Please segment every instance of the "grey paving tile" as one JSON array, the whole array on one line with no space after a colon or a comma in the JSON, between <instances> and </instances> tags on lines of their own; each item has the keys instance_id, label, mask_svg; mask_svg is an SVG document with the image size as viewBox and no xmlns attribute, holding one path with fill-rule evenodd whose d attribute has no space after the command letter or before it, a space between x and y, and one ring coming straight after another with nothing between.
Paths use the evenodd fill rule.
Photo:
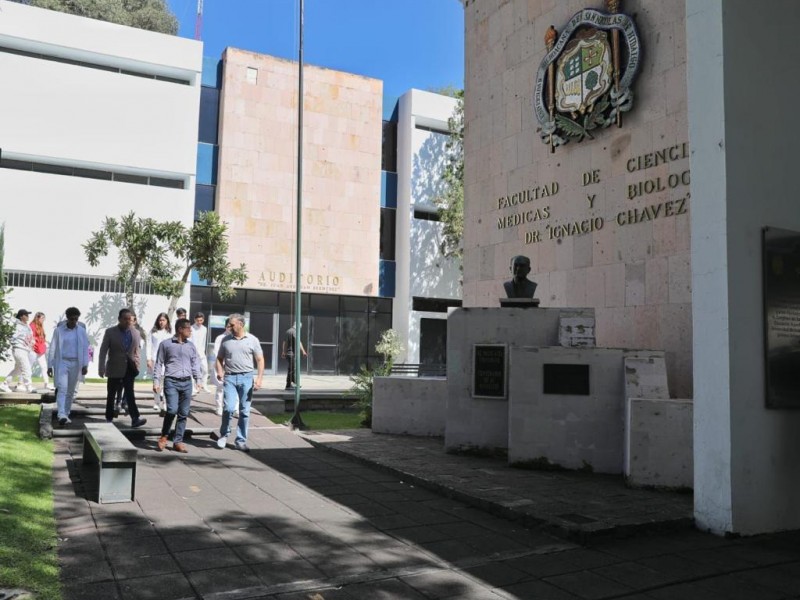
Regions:
<instances>
[{"instance_id":1,"label":"grey paving tile","mask_svg":"<svg viewBox=\"0 0 800 600\"><path fill-rule=\"evenodd\" d=\"M438 600L446 598L467 598L471 592L483 594L489 594L488 587L479 584L462 574L448 570L438 570L400 577L399 579L415 589L431 600ZM495 594L490 594L496 598Z\"/></svg>"},{"instance_id":2,"label":"grey paving tile","mask_svg":"<svg viewBox=\"0 0 800 600\"><path fill-rule=\"evenodd\" d=\"M120 586L123 600L180 600L197 597L194 590L186 577L183 573L173 573L169 574L149 576L121 581Z\"/></svg>"},{"instance_id":3,"label":"grey paving tile","mask_svg":"<svg viewBox=\"0 0 800 600\"><path fill-rule=\"evenodd\" d=\"M624 562L592 570L592 572L606 578L617 582L633 589L642 589L659 586L676 582L682 578L675 573L669 574L636 562Z\"/></svg>"},{"instance_id":4,"label":"grey paving tile","mask_svg":"<svg viewBox=\"0 0 800 600\"><path fill-rule=\"evenodd\" d=\"M171 555L165 554L154 556L118 556L111 558L111 563L113 567L116 578L119 580L153 576L171 573L177 573L181 570Z\"/></svg>"},{"instance_id":5,"label":"grey paving tile","mask_svg":"<svg viewBox=\"0 0 800 600\"><path fill-rule=\"evenodd\" d=\"M187 577L193 587L201 597L212 594L247 588L254 588L264 586L249 566L237 566L190 572Z\"/></svg>"},{"instance_id":6,"label":"grey paving tile","mask_svg":"<svg viewBox=\"0 0 800 600\"><path fill-rule=\"evenodd\" d=\"M60 557L59 562L61 563L60 578L65 584L88 583L111 581L114 579L110 564L105 559L87 560L76 560L72 556L67 564L62 562Z\"/></svg>"},{"instance_id":7,"label":"grey paving tile","mask_svg":"<svg viewBox=\"0 0 800 600\"><path fill-rule=\"evenodd\" d=\"M524 571L540 578L602 567L619 561L615 558L606 554L583 548L572 550L547 554L537 554L504 561L510 567Z\"/></svg>"},{"instance_id":8,"label":"grey paving tile","mask_svg":"<svg viewBox=\"0 0 800 600\"><path fill-rule=\"evenodd\" d=\"M253 564L251 568L263 585L268 587L292 582L315 581L322 581L326 579L325 574L306 560L301 558L273 562Z\"/></svg>"},{"instance_id":9,"label":"grey paving tile","mask_svg":"<svg viewBox=\"0 0 800 600\"><path fill-rule=\"evenodd\" d=\"M354 600L426 600L426 596L421 593L411 586L403 581L393 578L388 580L345 586L345 590Z\"/></svg>"},{"instance_id":10,"label":"grey paving tile","mask_svg":"<svg viewBox=\"0 0 800 600\"><path fill-rule=\"evenodd\" d=\"M184 551L222 547L226 545L222 538L215 532L209 530L186 533L178 533L174 535L167 535L162 538L169 551L177 553Z\"/></svg>"},{"instance_id":11,"label":"grey paving tile","mask_svg":"<svg viewBox=\"0 0 800 600\"><path fill-rule=\"evenodd\" d=\"M281 542L271 542L273 543L252 544L233 547L233 550L243 563L249 564L254 563L274 563L280 561L286 561L295 560L301 558L299 554L289 545Z\"/></svg>"},{"instance_id":12,"label":"grey paving tile","mask_svg":"<svg viewBox=\"0 0 800 600\"><path fill-rule=\"evenodd\" d=\"M532 575L523 571L513 568L500 562L491 562L477 566L465 569L465 572L486 584L490 587L502 587L534 579Z\"/></svg>"},{"instance_id":13,"label":"grey paving tile","mask_svg":"<svg viewBox=\"0 0 800 600\"><path fill-rule=\"evenodd\" d=\"M604 577L594 572L588 571L580 571L578 572L548 577L544 581L569 592L576 596L590 600L598 600L602 598L617 596L631 592L632 588L610 579Z\"/></svg>"},{"instance_id":14,"label":"grey paving tile","mask_svg":"<svg viewBox=\"0 0 800 600\"><path fill-rule=\"evenodd\" d=\"M743 572L738 576L742 579L771 590L776 590L785 594L800 595L800 562L793 562L793 563L756 569Z\"/></svg>"},{"instance_id":15,"label":"grey paving tile","mask_svg":"<svg viewBox=\"0 0 800 600\"><path fill-rule=\"evenodd\" d=\"M174 553L174 557L181 569L185 572L189 572L226 567L233 567L240 566L244 563L238 555L231 549L226 547L220 548L207 548Z\"/></svg>"},{"instance_id":16,"label":"grey paving tile","mask_svg":"<svg viewBox=\"0 0 800 600\"><path fill-rule=\"evenodd\" d=\"M468 559L476 558L490 553L485 553L467 544L460 540L442 540L444 541L428 542L421 545L427 551L441 559L450 562L456 562Z\"/></svg>"},{"instance_id":17,"label":"grey paving tile","mask_svg":"<svg viewBox=\"0 0 800 600\"><path fill-rule=\"evenodd\" d=\"M118 589L117 584L113 581L93 583L68 583L63 586L63 600L82 600L93 599L114 600L122 600L122 597Z\"/></svg>"},{"instance_id":18,"label":"grey paving tile","mask_svg":"<svg viewBox=\"0 0 800 600\"><path fill-rule=\"evenodd\" d=\"M229 546L245 545L259 543L274 542L279 540L278 536L266 527L261 526L255 521L252 527L233 529L225 529L218 531L218 536Z\"/></svg>"},{"instance_id":19,"label":"grey paving tile","mask_svg":"<svg viewBox=\"0 0 800 600\"><path fill-rule=\"evenodd\" d=\"M528 581L500 588L505 592L522 599L551 600L574 600L580 597L558 588L548 583L541 581Z\"/></svg>"},{"instance_id":20,"label":"grey paving tile","mask_svg":"<svg viewBox=\"0 0 800 600\"><path fill-rule=\"evenodd\" d=\"M697 585L714 593L724 596L730 600L778 600L787 596L783 591L765 587L751 580L745 579L737 575L723 575L698 581Z\"/></svg>"}]
</instances>

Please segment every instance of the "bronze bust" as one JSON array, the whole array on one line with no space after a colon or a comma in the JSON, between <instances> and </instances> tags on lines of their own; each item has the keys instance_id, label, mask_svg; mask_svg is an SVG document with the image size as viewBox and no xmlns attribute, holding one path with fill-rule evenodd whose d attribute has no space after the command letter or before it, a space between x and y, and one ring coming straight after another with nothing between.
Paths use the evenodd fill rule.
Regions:
<instances>
[{"instance_id":1,"label":"bronze bust","mask_svg":"<svg viewBox=\"0 0 800 600\"><path fill-rule=\"evenodd\" d=\"M510 280L503 283L507 298L525 298L532 299L538 284L528 279L527 276L531 269L530 264L530 259L522 255L517 255L512 258L511 263L511 271L514 277Z\"/></svg>"}]
</instances>

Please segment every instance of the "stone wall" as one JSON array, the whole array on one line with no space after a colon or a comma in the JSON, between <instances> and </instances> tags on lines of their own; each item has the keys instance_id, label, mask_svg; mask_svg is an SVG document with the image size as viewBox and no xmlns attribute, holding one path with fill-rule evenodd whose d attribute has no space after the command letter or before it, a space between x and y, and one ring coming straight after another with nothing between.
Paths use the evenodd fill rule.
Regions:
<instances>
[{"instance_id":1,"label":"stone wall","mask_svg":"<svg viewBox=\"0 0 800 600\"><path fill-rule=\"evenodd\" d=\"M308 292L375 296L378 292L382 118L382 81L319 67L304 67L304 133L302 289ZM230 224L231 248L229 255L232 264L247 263L249 278L245 287L294 290L297 178L297 62L230 48L225 51L220 113L220 152L216 211Z\"/></svg>"},{"instance_id":2,"label":"stone wall","mask_svg":"<svg viewBox=\"0 0 800 600\"><path fill-rule=\"evenodd\" d=\"M613 127L595 132L593 139L556 148L554 153L541 141L533 105L534 80L545 51L544 36L550 24L560 32L573 14L584 8L604 10L604 2L593 0L483 0L466 2L465 200L464 307L496 307L512 256L525 253L533 262L531 277L540 284L536 294L544 307L586 306L595 308L597 347L658 349L666 352L670 391L676 398L692 396L692 345L689 198L689 156L686 96L685 1L622 0L621 10L635 18L643 51L632 111L625 114L621 128ZM660 150L670 160L652 167ZM526 193L530 201L519 203L520 193Z\"/></svg>"}]
</instances>

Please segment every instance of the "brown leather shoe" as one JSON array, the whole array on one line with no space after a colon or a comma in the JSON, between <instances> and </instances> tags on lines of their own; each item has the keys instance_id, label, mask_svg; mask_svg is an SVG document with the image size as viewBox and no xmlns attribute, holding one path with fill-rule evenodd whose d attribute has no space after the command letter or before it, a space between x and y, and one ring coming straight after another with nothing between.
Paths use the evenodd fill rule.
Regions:
<instances>
[{"instance_id":1,"label":"brown leather shoe","mask_svg":"<svg viewBox=\"0 0 800 600\"><path fill-rule=\"evenodd\" d=\"M166 448L168 441L168 437L166 436L161 436L158 441L157 444L157 449L159 452L162 451Z\"/></svg>"},{"instance_id":2,"label":"brown leather shoe","mask_svg":"<svg viewBox=\"0 0 800 600\"><path fill-rule=\"evenodd\" d=\"M173 449L175 452L184 453L188 453L188 450L185 444L181 442L180 442L173 444Z\"/></svg>"}]
</instances>

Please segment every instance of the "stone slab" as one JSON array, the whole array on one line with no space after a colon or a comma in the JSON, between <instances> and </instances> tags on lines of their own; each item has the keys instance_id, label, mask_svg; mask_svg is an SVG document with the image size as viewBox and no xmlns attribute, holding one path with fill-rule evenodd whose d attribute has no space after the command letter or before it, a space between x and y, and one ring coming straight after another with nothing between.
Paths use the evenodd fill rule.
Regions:
<instances>
[{"instance_id":1,"label":"stone slab","mask_svg":"<svg viewBox=\"0 0 800 600\"><path fill-rule=\"evenodd\" d=\"M420 377L375 377L373 385L373 403L372 430L378 433L388 433L424 436L443 436L445 431L445 422L447 395L447 380L442 378Z\"/></svg>"}]
</instances>

